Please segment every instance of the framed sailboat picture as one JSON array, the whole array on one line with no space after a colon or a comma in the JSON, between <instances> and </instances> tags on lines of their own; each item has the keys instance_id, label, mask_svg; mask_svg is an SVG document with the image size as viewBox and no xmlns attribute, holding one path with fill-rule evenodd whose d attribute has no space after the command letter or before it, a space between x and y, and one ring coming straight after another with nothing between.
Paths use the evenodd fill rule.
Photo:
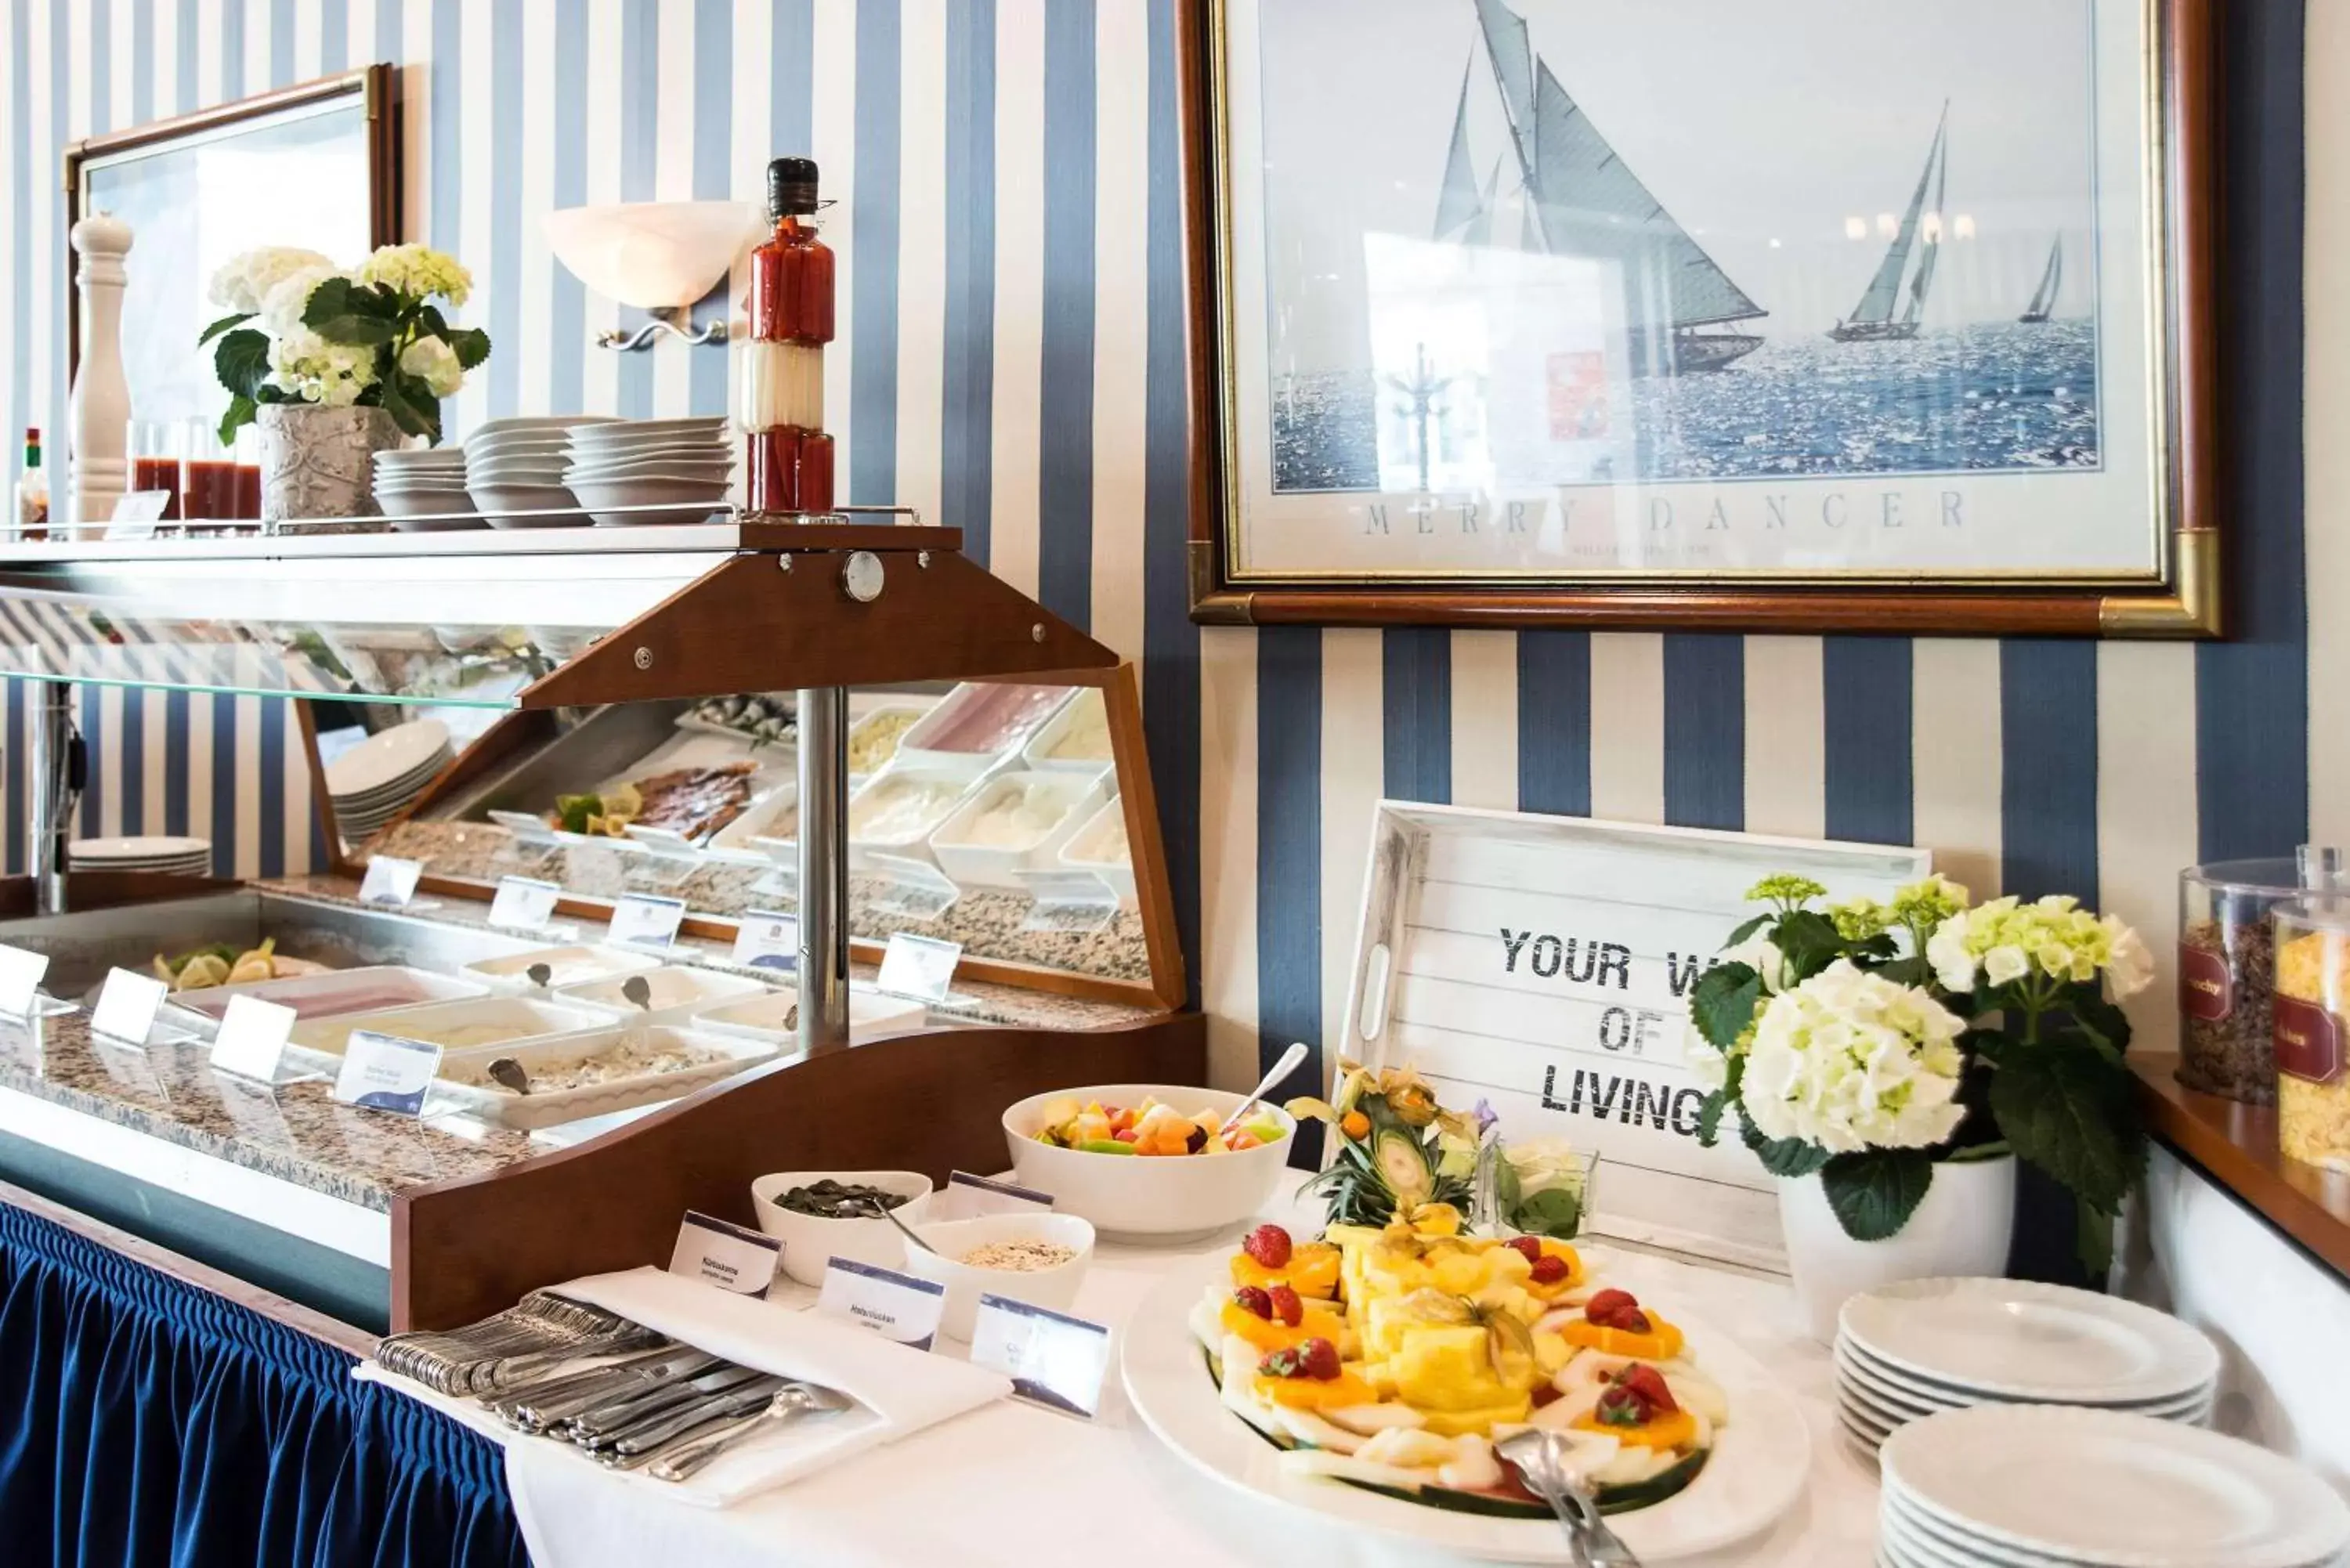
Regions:
<instances>
[{"instance_id":1,"label":"framed sailboat picture","mask_svg":"<svg viewBox=\"0 0 2350 1568\"><path fill-rule=\"evenodd\" d=\"M2218 632L2220 547L2211 486L2213 51L2211 0L1916 0L1856 15L1848 0L1182 0L1193 321L1193 613L1203 621L1640 625L2206 636Z\"/></svg>"}]
</instances>

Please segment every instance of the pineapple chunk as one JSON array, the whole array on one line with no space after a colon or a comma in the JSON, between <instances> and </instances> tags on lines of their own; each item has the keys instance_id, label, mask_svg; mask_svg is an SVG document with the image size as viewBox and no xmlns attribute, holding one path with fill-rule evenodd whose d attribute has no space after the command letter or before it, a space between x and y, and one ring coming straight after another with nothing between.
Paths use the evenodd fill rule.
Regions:
<instances>
[{"instance_id":1,"label":"pineapple chunk","mask_svg":"<svg viewBox=\"0 0 2350 1568\"><path fill-rule=\"evenodd\" d=\"M1509 1403L1514 1392L1498 1380L1491 1360L1488 1330L1479 1325L1431 1325L1421 1324L1412 1328L1390 1362L1399 1392L1407 1402L1430 1412L1478 1409Z\"/></svg>"}]
</instances>

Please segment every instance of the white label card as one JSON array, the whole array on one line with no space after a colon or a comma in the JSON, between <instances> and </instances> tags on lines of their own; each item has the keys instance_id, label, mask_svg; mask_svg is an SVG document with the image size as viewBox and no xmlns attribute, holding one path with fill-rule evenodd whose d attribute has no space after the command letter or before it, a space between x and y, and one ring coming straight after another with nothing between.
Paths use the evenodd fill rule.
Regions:
<instances>
[{"instance_id":1,"label":"white label card","mask_svg":"<svg viewBox=\"0 0 2350 1568\"><path fill-rule=\"evenodd\" d=\"M958 943L919 936L900 931L889 936L876 983L885 992L935 1004L949 1000L951 982L963 948Z\"/></svg>"},{"instance_id":2,"label":"white label card","mask_svg":"<svg viewBox=\"0 0 2350 1568\"><path fill-rule=\"evenodd\" d=\"M1090 1419L1097 1413L1110 1351L1110 1331L1104 1325L1072 1317L1035 1305L990 1293L981 1295L971 1345L971 1363L999 1372L1012 1380L1014 1394L1034 1403Z\"/></svg>"},{"instance_id":3,"label":"white label card","mask_svg":"<svg viewBox=\"0 0 2350 1568\"><path fill-rule=\"evenodd\" d=\"M231 997L223 1016L211 1050L210 1064L224 1071L266 1083L275 1081L290 1032L298 1016L295 1008L248 995Z\"/></svg>"},{"instance_id":4,"label":"white label card","mask_svg":"<svg viewBox=\"0 0 2350 1568\"><path fill-rule=\"evenodd\" d=\"M931 1349L943 1315L945 1293L943 1284L863 1262L835 1256L829 1259L816 1306L818 1313L839 1318L919 1350Z\"/></svg>"},{"instance_id":5,"label":"white label card","mask_svg":"<svg viewBox=\"0 0 2350 1568\"><path fill-rule=\"evenodd\" d=\"M442 1046L373 1031L354 1030L348 1037L343 1061L331 1095L338 1102L412 1117L419 1116L442 1057Z\"/></svg>"},{"instance_id":6,"label":"white label card","mask_svg":"<svg viewBox=\"0 0 2350 1568\"><path fill-rule=\"evenodd\" d=\"M665 948L672 944L686 910L684 899L642 894L628 894L616 903L609 928L609 940L616 943Z\"/></svg>"},{"instance_id":7,"label":"white label card","mask_svg":"<svg viewBox=\"0 0 2350 1568\"><path fill-rule=\"evenodd\" d=\"M370 857L359 895L359 902L368 905L398 909L406 907L413 898L423 867L422 862L379 855Z\"/></svg>"},{"instance_id":8,"label":"white label card","mask_svg":"<svg viewBox=\"0 0 2350 1568\"><path fill-rule=\"evenodd\" d=\"M21 1019L32 1012L39 993L39 987L50 961L47 954L0 944L0 1013Z\"/></svg>"},{"instance_id":9,"label":"white label card","mask_svg":"<svg viewBox=\"0 0 2350 1568\"><path fill-rule=\"evenodd\" d=\"M489 924L497 927L533 931L544 931L554 916L562 890L559 885L548 881L509 876L499 880L488 916Z\"/></svg>"},{"instance_id":10,"label":"white label card","mask_svg":"<svg viewBox=\"0 0 2350 1568\"><path fill-rule=\"evenodd\" d=\"M935 1193L923 1210L926 1222L970 1219L996 1214L1048 1210L1054 1207L1054 1197L1042 1191L953 1170L945 1188Z\"/></svg>"},{"instance_id":11,"label":"white label card","mask_svg":"<svg viewBox=\"0 0 2350 1568\"><path fill-rule=\"evenodd\" d=\"M753 909L742 916L732 954L733 962L744 967L789 972L797 968L798 926L796 915Z\"/></svg>"},{"instance_id":12,"label":"white label card","mask_svg":"<svg viewBox=\"0 0 2350 1568\"><path fill-rule=\"evenodd\" d=\"M132 1044L144 1045L153 1028L155 1017L167 994L168 983L158 978L115 967L109 972L91 1016L90 1028L96 1033Z\"/></svg>"},{"instance_id":13,"label":"white label card","mask_svg":"<svg viewBox=\"0 0 2350 1568\"><path fill-rule=\"evenodd\" d=\"M694 1279L739 1294L764 1299L774 1283L782 1262L784 1242L757 1231L695 1211L686 1212L668 1269L671 1273Z\"/></svg>"},{"instance_id":14,"label":"white label card","mask_svg":"<svg viewBox=\"0 0 2350 1568\"><path fill-rule=\"evenodd\" d=\"M172 491L131 491L119 497L112 510L104 535L108 540L151 538L156 522L161 520L173 497Z\"/></svg>"}]
</instances>

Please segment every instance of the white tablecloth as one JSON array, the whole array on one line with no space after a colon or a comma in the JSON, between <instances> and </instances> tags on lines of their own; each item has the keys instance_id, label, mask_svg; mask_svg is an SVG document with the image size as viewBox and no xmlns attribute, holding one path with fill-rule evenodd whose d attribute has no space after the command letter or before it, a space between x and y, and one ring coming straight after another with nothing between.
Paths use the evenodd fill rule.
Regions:
<instances>
[{"instance_id":1,"label":"white tablecloth","mask_svg":"<svg viewBox=\"0 0 2350 1568\"><path fill-rule=\"evenodd\" d=\"M1037 1568L1045 1564L1180 1563L1186 1568L1285 1563L1319 1568L1441 1568L1453 1559L1335 1528L1326 1520L1238 1492L1196 1471L1158 1440L1125 1404L1114 1357L1101 1415L1091 1424L1010 1401L981 1409L799 1483L716 1512L664 1501L577 1466L507 1463L517 1512L536 1568ZM1806 1499L1773 1531L1724 1551L1679 1561L1692 1568L1868 1568L1875 1537L1876 1473L1838 1438L1829 1354L1803 1333L1784 1282L1619 1251L1607 1272L1639 1294L1671 1303L1742 1342L1794 1390L1812 1429L1813 1479ZM1161 1274L1182 1261L1230 1248L1230 1241L1171 1251L1101 1247L1076 1304L1077 1314L1120 1328Z\"/></svg>"}]
</instances>

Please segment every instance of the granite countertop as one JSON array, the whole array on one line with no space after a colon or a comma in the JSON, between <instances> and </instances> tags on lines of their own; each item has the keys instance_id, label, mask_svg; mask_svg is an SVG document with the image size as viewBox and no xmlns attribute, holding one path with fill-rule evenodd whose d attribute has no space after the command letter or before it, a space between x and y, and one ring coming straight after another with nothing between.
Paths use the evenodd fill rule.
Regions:
<instances>
[{"instance_id":1,"label":"granite countertop","mask_svg":"<svg viewBox=\"0 0 2350 1568\"><path fill-rule=\"evenodd\" d=\"M445 1116L422 1122L337 1104L324 1078L268 1087L216 1073L208 1064L208 1043L196 1039L135 1049L92 1035L85 1011L0 1026L0 1088L12 1089L375 1210L389 1211L393 1195L407 1189L481 1177L551 1149L525 1134L486 1127L470 1118ZM953 1006L933 1010L933 1023L1005 1024L1085 1030L1151 1017L1144 1009L970 981L958 984ZM357 882L327 875L253 884L259 889L329 904L357 908ZM486 905L446 898L417 916L448 926L486 929ZM678 943L678 960L731 969L725 946L688 938ZM869 981L873 971L859 965L855 978Z\"/></svg>"}]
</instances>

